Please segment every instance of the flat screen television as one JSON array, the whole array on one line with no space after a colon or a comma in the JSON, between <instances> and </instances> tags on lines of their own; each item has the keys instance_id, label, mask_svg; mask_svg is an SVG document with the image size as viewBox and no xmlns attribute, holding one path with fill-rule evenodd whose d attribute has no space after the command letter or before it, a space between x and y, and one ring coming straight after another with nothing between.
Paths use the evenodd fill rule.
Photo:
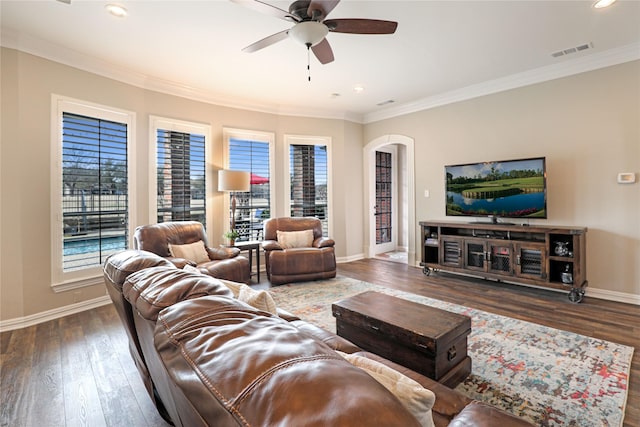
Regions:
<instances>
[{"instance_id":1,"label":"flat screen television","mask_svg":"<svg viewBox=\"0 0 640 427\"><path fill-rule=\"evenodd\" d=\"M544 157L452 165L445 165L446 199L446 216L470 216L475 217L490 216L495 223L498 217L509 218L547 218L546 193L546 162Z\"/></svg>"}]
</instances>

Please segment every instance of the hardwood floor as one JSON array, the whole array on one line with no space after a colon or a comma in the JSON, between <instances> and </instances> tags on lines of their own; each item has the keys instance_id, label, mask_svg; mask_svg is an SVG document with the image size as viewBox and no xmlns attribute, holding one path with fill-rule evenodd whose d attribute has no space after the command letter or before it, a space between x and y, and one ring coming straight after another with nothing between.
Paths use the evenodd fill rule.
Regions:
<instances>
[{"instance_id":1,"label":"hardwood floor","mask_svg":"<svg viewBox=\"0 0 640 427\"><path fill-rule=\"evenodd\" d=\"M0 426L42 426L46 427L71 426L168 426L157 413L149 398L128 352L127 337L114 309L110 305L23 329L0 333ZM569 304L566 294L506 284L459 277L442 273L426 277L420 269L393 262L376 259L368 259L338 265L338 274L475 308L624 344L640 349L640 307L590 298L586 296L581 304ZM632 362L630 386L624 427L640 427L640 356L636 350ZM269 288L265 277L255 288Z\"/></svg>"}]
</instances>

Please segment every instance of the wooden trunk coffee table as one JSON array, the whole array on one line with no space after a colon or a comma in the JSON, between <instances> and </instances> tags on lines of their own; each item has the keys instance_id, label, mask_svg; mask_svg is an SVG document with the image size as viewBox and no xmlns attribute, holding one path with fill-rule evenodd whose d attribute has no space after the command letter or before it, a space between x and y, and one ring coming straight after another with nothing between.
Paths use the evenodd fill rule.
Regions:
<instances>
[{"instance_id":1,"label":"wooden trunk coffee table","mask_svg":"<svg viewBox=\"0 0 640 427\"><path fill-rule=\"evenodd\" d=\"M337 333L363 349L379 355L431 378L449 387L453 388L468 376L471 371L471 359L467 354L467 337L471 330L471 319L467 316L458 314L373 291L368 291L332 304L332 312L336 320Z\"/></svg>"}]
</instances>

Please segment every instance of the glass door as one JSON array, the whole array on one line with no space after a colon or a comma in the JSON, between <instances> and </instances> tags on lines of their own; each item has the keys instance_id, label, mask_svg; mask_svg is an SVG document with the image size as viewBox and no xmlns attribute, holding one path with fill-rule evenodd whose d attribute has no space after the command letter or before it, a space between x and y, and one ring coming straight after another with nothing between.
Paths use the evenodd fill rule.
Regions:
<instances>
[{"instance_id":1,"label":"glass door","mask_svg":"<svg viewBox=\"0 0 640 427\"><path fill-rule=\"evenodd\" d=\"M395 158L392 151L380 150L375 152L375 205L374 209L376 253L382 253L396 250L396 233L395 190L394 186L396 185L394 164Z\"/></svg>"}]
</instances>

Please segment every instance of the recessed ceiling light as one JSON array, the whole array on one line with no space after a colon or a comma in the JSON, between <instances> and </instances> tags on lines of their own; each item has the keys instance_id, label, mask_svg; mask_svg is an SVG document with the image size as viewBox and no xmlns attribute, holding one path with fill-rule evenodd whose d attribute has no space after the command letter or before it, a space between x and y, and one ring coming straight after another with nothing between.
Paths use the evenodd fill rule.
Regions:
<instances>
[{"instance_id":1,"label":"recessed ceiling light","mask_svg":"<svg viewBox=\"0 0 640 427\"><path fill-rule=\"evenodd\" d=\"M364 91L364 87L362 85L358 84L354 86L353 89L356 93L362 93Z\"/></svg>"},{"instance_id":2,"label":"recessed ceiling light","mask_svg":"<svg viewBox=\"0 0 640 427\"><path fill-rule=\"evenodd\" d=\"M119 17L123 17L127 16L127 9L124 7L120 5L114 4L109 4L105 6L105 7L108 12L114 16Z\"/></svg>"},{"instance_id":3,"label":"recessed ceiling light","mask_svg":"<svg viewBox=\"0 0 640 427\"><path fill-rule=\"evenodd\" d=\"M599 0L594 3L593 7L598 9L601 8L605 8L613 4L616 0Z\"/></svg>"}]
</instances>

